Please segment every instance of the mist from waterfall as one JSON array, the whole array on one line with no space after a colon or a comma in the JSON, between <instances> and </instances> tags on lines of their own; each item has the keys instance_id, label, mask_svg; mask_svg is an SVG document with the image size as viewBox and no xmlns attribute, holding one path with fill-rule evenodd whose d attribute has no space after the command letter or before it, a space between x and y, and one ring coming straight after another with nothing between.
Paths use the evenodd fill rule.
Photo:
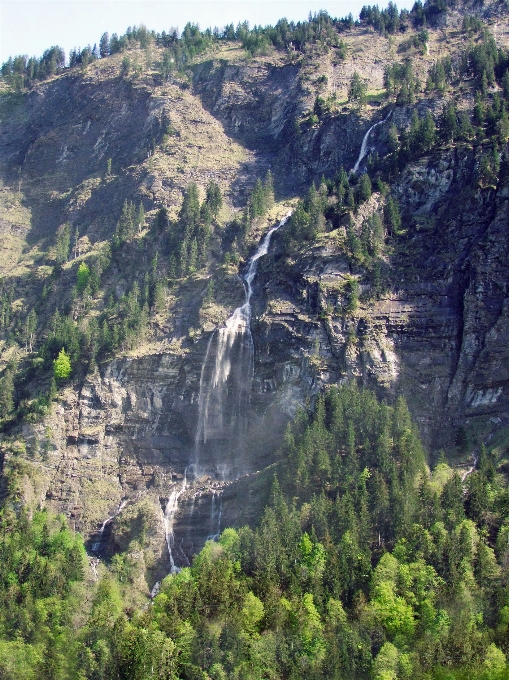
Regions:
<instances>
[{"instance_id":1,"label":"mist from waterfall","mask_svg":"<svg viewBox=\"0 0 509 680\"><path fill-rule=\"evenodd\" d=\"M164 521L165 535L170 564L170 573L175 573L179 570L175 563L173 552L174 542L174 529L173 531L175 515L178 509L178 502L181 495L187 487L187 468L185 469L182 485L173 489L166 504L164 514Z\"/></svg>"},{"instance_id":2,"label":"mist from waterfall","mask_svg":"<svg viewBox=\"0 0 509 680\"><path fill-rule=\"evenodd\" d=\"M195 442L193 469L196 476L200 475L200 457L203 450L212 443L220 451L224 451L231 441L235 442L236 455L242 455L247 424L254 365L254 346L250 327L251 312L252 283L255 277L259 259L267 254L272 236L288 220L289 214L276 226L271 228L263 238L256 252L250 260L246 272L242 278L245 291L245 301L243 305L235 309L223 327L216 329L210 338L202 366L200 380L198 421ZM226 479L231 471L228 457L223 458L223 462L216 462L215 474L221 478Z\"/></svg>"}]
</instances>

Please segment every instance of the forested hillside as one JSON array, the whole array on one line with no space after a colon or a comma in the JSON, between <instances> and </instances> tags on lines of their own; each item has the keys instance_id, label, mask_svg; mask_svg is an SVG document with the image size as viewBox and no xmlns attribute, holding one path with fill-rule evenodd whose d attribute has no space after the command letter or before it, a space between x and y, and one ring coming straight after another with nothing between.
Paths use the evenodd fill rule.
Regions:
<instances>
[{"instance_id":1,"label":"forested hillside","mask_svg":"<svg viewBox=\"0 0 509 680\"><path fill-rule=\"evenodd\" d=\"M509 12L504 2L459 3L428 0L409 11L366 5L357 19L319 12L304 22L201 30L197 23L158 34L141 25L66 54L56 45L39 57L13 56L0 69L0 677L9 680L220 679L500 679L509 677L509 487L509 305L508 301L509 97Z\"/></svg>"},{"instance_id":2,"label":"forested hillside","mask_svg":"<svg viewBox=\"0 0 509 680\"><path fill-rule=\"evenodd\" d=\"M4 510L2 520L2 632L0 664L4 677L15 678L303 678L506 678L508 586L507 579L509 494L504 479L495 472L493 455L481 449L477 469L461 476L442 459L429 473L419 438L402 398L392 407L378 401L370 392L351 386L327 390L310 413L300 412L285 434L282 463L272 481L270 500L256 528L225 529L216 542L208 541L191 566L166 577L150 603L137 610L127 606L138 569L128 556L116 555L90 592L86 585L88 568L82 543L68 531L63 521L42 510L30 517Z\"/></svg>"}]
</instances>

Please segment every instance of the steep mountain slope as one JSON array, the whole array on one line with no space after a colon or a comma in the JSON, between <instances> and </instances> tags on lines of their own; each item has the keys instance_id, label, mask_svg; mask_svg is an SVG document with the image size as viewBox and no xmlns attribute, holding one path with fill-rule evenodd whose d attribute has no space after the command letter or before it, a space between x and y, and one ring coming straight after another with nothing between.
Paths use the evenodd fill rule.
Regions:
<instances>
[{"instance_id":1,"label":"steep mountain slope","mask_svg":"<svg viewBox=\"0 0 509 680\"><path fill-rule=\"evenodd\" d=\"M473 109L477 81L460 66L466 36L479 46L486 38L463 28L463 13L449 13L445 25L430 28L424 47L416 29L382 36L367 25L353 26L333 46L316 42L306 49L269 50L267 54L248 56L237 42L220 41L168 77L162 71L163 48L129 48L131 75L120 53L56 75L24 93L3 92L0 131L1 186L2 360L6 374L16 365L14 403L4 422L3 453L10 466L23 464L18 496L29 505L46 505L67 515L73 527L89 536L90 551L103 555L128 546L140 523L147 527L151 555L142 557L151 582L168 571L167 541L173 546L171 559L182 565L219 528L251 521L263 507L287 421L328 385L356 379L389 400L403 393L418 424L432 462L441 448L463 465L482 442L508 425L507 228L508 178L505 155L494 180L484 180L479 169L491 153L489 124L485 138L441 138L395 165L414 129L413 113L423 122L428 111L441 130L442 107L455 101L458 116ZM266 230L293 208L313 180L321 187L320 227L312 238L291 239L282 226L253 278L252 318L253 374L245 430L222 428L216 438L226 460L204 453L198 472L194 460L207 354L222 360L212 340L245 297L240 277ZM226 198L220 212L211 219L205 256L183 272L178 237L187 228L180 204L190 182L197 182L200 202L213 179ZM368 169L376 191L358 201L360 181L345 179L354 205L341 204L339 170L353 168L369 127L380 122L366 140L372 156L361 159L360 171ZM241 214L257 181L271 167L279 201L262 216ZM49 389L53 358L74 342L73 376L61 385L56 403L42 403ZM384 220L380 253L368 256L353 252L370 219ZM405 99L387 83L387 67L404 66L411 55L413 92ZM439 60L450 56L454 73L444 87L424 86ZM126 200L144 211L127 239L119 236ZM79 291L78 266L84 262L100 278L95 290ZM499 48L507 45L507 20L486 12ZM347 94L355 72L367 83L366 103ZM120 341L118 328L129 325L129 305L147 317ZM396 229L387 216L388 189L403 218ZM485 94L485 111L502 88L500 76ZM69 326L56 332L55 311ZM31 309L37 312L36 330L28 329ZM234 415L231 402L224 412L225 422ZM401 90L411 81L399 74Z\"/></svg>"}]
</instances>

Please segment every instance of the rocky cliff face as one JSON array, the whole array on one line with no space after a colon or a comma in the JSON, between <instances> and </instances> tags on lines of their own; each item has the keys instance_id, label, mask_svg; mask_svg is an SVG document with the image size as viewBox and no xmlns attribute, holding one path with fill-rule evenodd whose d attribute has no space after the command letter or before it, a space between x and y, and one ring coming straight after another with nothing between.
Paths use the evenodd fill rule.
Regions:
<instances>
[{"instance_id":1,"label":"rocky cliff face","mask_svg":"<svg viewBox=\"0 0 509 680\"><path fill-rule=\"evenodd\" d=\"M342 224L290 258L281 232L275 235L269 254L261 261L253 286L251 330L255 355L245 432L223 432L220 444L203 452L198 472L194 464L203 364L213 332L242 301L242 287L232 277L227 281L231 294L215 322L200 323L205 280L196 275L167 319L168 338L99 366L81 384L65 391L51 416L42 424L24 426L24 435L32 447L37 480L23 492L32 502L48 503L88 536L91 553L102 555L127 545L141 525L150 537L151 555L146 564L154 580L169 569L168 542L175 562L184 565L204 542L225 526L250 522L263 507L286 422L326 385L356 378L389 399L404 393L432 457L443 447L451 449L459 426L465 424L472 443L509 424L509 348L507 233L509 185L503 180L497 189L477 189L474 178L481 151L465 147L428 157L407 167L392 188L400 203L406 235L386 251L384 291L376 296L363 281L358 309L345 313L345 285L363 273L345 257L345 228ZM251 61L210 58L193 67L193 87L181 82L164 83L153 74L125 83L114 60L90 68L87 76L66 76L44 85L16 104L0 129L3 187L0 222L5 243L19 258L2 264L4 274L34 267L41 244L53 241L56 227L68 220L93 242L110 235L125 198L141 199L149 213L164 205L176 211L183 187L193 178L203 186L214 177L227 194L228 211L233 211L258 173L271 165L281 194L287 198L316 178L354 165L365 130L385 116L376 102L363 114L346 106L295 133L295 119L312 107L316 91L308 84L320 73L327 72L330 87L344 88L354 67L329 54L320 61L304 63L288 56ZM385 198L376 192L354 217L353 229L360 233L364 219L382 210ZM384 60L390 60L388 45L377 36L383 58L372 73L373 85L381 87ZM370 143L383 152L386 127L378 126ZM399 124L409 123L411 111L401 106L392 114ZM177 514L164 518L170 496L179 493ZM268 225L259 223L251 238L253 249ZM24 198L16 210L14 195L19 177ZM111 174L106 175L107 158L113 158Z\"/></svg>"},{"instance_id":2,"label":"rocky cliff face","mask_svg":"<svg viewBox=\"0 0 509 680\"><path fill-rule=\"evenodd\" d=\"M287 261L281 239L276 240L256 279L252 324L255 358L248 429L243 444L244 456L229 460L229 475L219 471L218 460L201 460L205 475L191 481L181 497L175 523L177 559L182 563L204 539L217 533L220 526L242 522L255 514L262 501L260 473L278 459L276 453L287 419L327 384L357 378L387 396L404 393L432 455L442 447L452 450L458 426L466 423L469 433L485 436L508 423L507 277L507 211L508 189L471 191L466 182L476 163L475 154L467 152L426 159L405 171L397 188L406 212L408 235L402 247L391 255L392 286L377 300L364 300L352 315L335 314L345 278L354 274L331 236L311 248L296 261ZM183 355L166 352L157 355L117 359L89 377L78 394L60 408L66 423L66 443L58 447L65 455L58 465L58 476L50 482L50 496L58 509L73 513L78 525L89 532L124 498L152 497L154 507L164 508L171 489L181 484L195 445L201 368L210 336L206 334ZM108 489L109 503L95 519L87 511L87 498L95 484ZM357 220L379 209L381 198L375 194ZM240 450L240 441L223 442L225 450ZM453 197L462 195L460 205Z\"/></svg>"}]
</instances>

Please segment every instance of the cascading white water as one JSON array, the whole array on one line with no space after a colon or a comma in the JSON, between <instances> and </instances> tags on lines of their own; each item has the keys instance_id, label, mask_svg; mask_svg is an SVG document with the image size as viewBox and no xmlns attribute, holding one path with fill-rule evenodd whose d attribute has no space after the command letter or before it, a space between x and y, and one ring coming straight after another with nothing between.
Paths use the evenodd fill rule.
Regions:
<instances>
[{"instance_id":1,"label":"cascading white water","mask_svg":"<svg viewBox=\"0 0 509 680\"><path fill-rule=\"evenodd\" d=\"M267 254L272 236L288 219L290 212L279 224L268 231L249 263L243 282L245 290L245 303L240 307L236 308L223 327L216 330L210 338L201 370L200 383L198 424L196 434L193 467L196 476L200 475L200 456L202 449L213 438L224 450L225 440L235 440L237 451L241 451L243 436L245 429L253 375L253 366L254 346L250 328L251 312L252 283L256 274L259 259ZM228 463L218 464L216 470L224 479L228 473ZM228 399L231 407L227 416L225 405Z\"/></svg>"},{"instance_id":2,"label":"cascading white water","mask_svg":"<svg viewBox=\"0 0 509 680\"><path fill-rule=\"evenodd\" d=\"M363 138L359 155L355 164L351 171L355 174L357 173L359 168L360 164L367 154L368 148L368 140L371 133L373 129L387 121L392 112L391 110L388 115L381 121L378 122L371 126L365 134Z\"/></svg>"},{"instance_id":3,"label":"cascading white water","mask_svg":"<svg viewBox=\"0 0 509 680\"><path fill-rule=\"evenodd\" d=\"M109 517L103 522L96 541L93 543L92 548L91 547L92 552L97 553L99 550L101 546L102 541L104 532L107 525L109 523L113 520L113 516Z\"/></svg>"},{"instance_id":4,"label":"cascading white water","mask_svg":"<svg viewBox=\"0 0 509 680\"><path fill-rule=\"evenodd\" d=\"M210 528L211 533L207 536L207 540L217 540L221 532L222 504L222 492L219 493L219 502L216 501L216 491L213 491L211 503Z\"/></svg>"},{"instance_id":5,"label":"cascading white water","mask_svg":"<svg viewBox=\"0 0 509 680\"><path fill-rule=\"evenodd\" d=\"M466 478L475 471L478 463L478 457L476 456L476 452L475 450L472 454L473 460L473 464L468 470L464 472L461 478L461 482L465 482Z\"/></svg>"},{"instance_id":6,"label":"cascading white water","mask_svg":"<svg viewBox=\"0 0 509 680\"><path fill-rule=\"evenodd\" d=\"M174 546L174 523L180 497L187 487L187 472L191 469L195 477L201 476L200 454L211 438L219 444L218 451L224 455L225 439L235 440L236 452L242 447L243 427L247 421L248 409L253 373L254 347L250 328L252 287L259 259L267 254L271 239L275 231L284 225L291 212L267 232L254 255L249 261L247 272L242 278L245 291L245 303L233 312L223 327L216 330L209 340L201 370L200 380L198 420L193 457L185 471L182 485L173 489L166 503L163 519L171 573L180 571L175 563ZM217 494L212 491L209 539L216 540L221 530L222 508L222 493ZM227 475L228 463L215 465L214 474L224 479ZM228 416L224 407L228 398ZM194 511L194 496L191 507Z\"/></svg>"},{"instance_id":7,"label":"cascading white water","mask_svg":"<svg viewBox=\"0 0 509 680\"><path fill-rule=\"evenodd\" d=\"M173 554L174 538L174 533L173 529L175 516L178 509L178 502L181 495L185 490L187 486L187 469L186 467L184 474L182 485L173 489L168 499L164 513L164 523L166 542L169 556L170 566L170 573L175 573L179 570L175 563Z\"/></svg>"},{"instance_id":8,"label":"cascading white water","mask_svg":"<svg viewBox=\"0 0 509 680\"><path fill-rule=\"evenodd\" d=\"M105 519L98 534L97 539L92 545L91 551L97 554L100 550L103 538L104 533L107 525L112 522L115 517L120 513L127 503L127 500L124 500L119 503L118 507L112 516Z\"/></svg>"}]
</instances>

